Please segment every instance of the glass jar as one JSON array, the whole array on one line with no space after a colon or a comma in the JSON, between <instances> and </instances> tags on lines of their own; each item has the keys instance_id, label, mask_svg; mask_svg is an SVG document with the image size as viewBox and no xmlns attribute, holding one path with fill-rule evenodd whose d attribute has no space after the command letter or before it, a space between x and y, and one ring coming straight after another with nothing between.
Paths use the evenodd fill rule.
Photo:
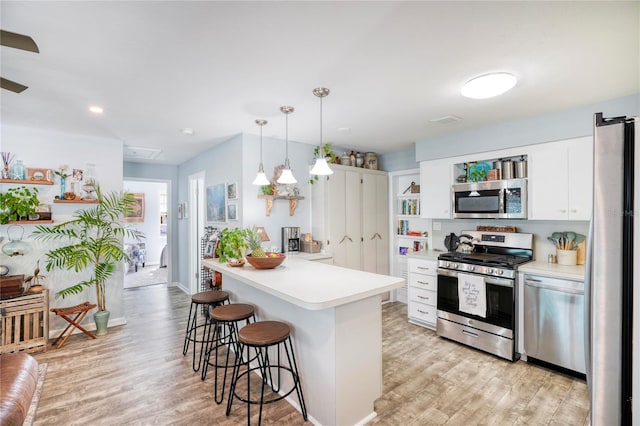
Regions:
<instances>
[{"instance_id":1,"label":"glass jar","mask_svg":"<svg viewBox=\"0 0 640 426\"><path fill-rule=\"evenodd\" d=\"M22 162L22 160L16 160L16 161L11 170L11 179L20 180L25 180L26 178L26 173L25 168Z\"/></svg>"},{"instance_id":2,"label":"glass jar","mask_svg":"<svg viewBox=\"0 0 640 426\"><path fill-rule=\"evenodd\" d=\"M356 167L363 167L364 163L364 156L362 153L358 152L357 151L356 158Z\"/></svg>"},{"instance_id":3,"label":"glass jar","mask_svg":"<svg viewBox=\"0 0 640 426\"><path fill-rule=\"evenodd\" d=\"M96 193L95 164L91 163L87 163L83 178L84 182L82 189L86 194L81 198L88 200L93 200L97 199Z\"/></svg>"}]
</instances>

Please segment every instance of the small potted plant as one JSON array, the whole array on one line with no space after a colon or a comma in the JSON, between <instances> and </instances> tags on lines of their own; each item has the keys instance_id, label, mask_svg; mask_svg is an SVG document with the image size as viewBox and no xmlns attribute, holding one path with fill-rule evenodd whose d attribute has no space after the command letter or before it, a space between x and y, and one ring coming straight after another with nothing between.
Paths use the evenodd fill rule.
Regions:
<instances>
[{"instance_id":1,"label":"small potted plant","mask_svg":"<svg viewBox=\"0 0 640 426\"><path fill-rule=\"evenodd\" d=\"M38 192L38 188L29 188L24 186L10 188L4 193L0 193L0 224L5 224L11 221L17 221L22 219L26 219L36 214L36 209L40 203L37 197Z\"/></svg>"},{"instance_id":2,"label":"small potted plant","mask_svg":"<svg viewBox=\"0 0 640 426\"><path fill-rule=\"evenodd\" d=\"M218 246L215 253L219 255L220 262L227 262L232 266L244 266L244 252L246 248L245 238L246 234L244 230L237 228L230 229L229 227L222 230Z\"/></svg>"}]
</instances>

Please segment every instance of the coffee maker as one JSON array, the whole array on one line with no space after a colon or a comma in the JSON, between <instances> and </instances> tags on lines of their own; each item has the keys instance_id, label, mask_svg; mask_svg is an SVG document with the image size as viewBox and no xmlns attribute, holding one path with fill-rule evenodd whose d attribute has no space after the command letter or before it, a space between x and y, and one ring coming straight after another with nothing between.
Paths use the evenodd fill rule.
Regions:
<instances>
[{"instance_id":1,"label":"coffee maker","mask_svg":"<svg viewBox=\"0 0 640 426\"><path fill-rule=\"evenodd\" d=\"M300 227L282 227L282 253L291 252L300 252Z\"/></svg>"}]
</instances>

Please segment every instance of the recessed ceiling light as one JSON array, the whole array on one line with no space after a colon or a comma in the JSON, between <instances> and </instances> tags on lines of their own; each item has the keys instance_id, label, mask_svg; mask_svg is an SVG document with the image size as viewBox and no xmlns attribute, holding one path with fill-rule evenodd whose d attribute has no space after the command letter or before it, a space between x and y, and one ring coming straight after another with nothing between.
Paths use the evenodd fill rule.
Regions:
<instances>
[{"instance_id":1,"label":"recessed ceiling light","mask_svg":"<svg viewBox=\"0 0 640 426\"><path fill-rule=\"evenodd\" d=\"M89 107L89 111L95 114L102 114L104 111L102 107L95 105Z\"/></svg>"},{"instance_id":2,"label":"recessed ceiling light","mask_svg":"<svg viewBox=\"0 0 640 426\"><path fill-rule=\"evenodd\" d=\"M338 131L343 132L349 132L351 129L348 127L341 127L337 129Z\"/></svg>"},{"instance_id":3,"label":"recessed ceiling light","mask_svg":"<svg viewBox=\"0 0 640 426\"><path fill-rule=\"evenodd\" d=\"M187 135L193 135L195 133L193 129L191 128L182 128L181 127L180 132Z\"/></svg>"},{"instance_id":4,"label":"recessed ceiling light","mask_svg":"<svg viewBox=\"0 0 640 426\"><path fill-rule=\"evenodd\" d=\"M476 77L465 83L461 90L461 94L466 97L474 99L484 99L494 97L503 94L515 86L517 82L516 76L508 73L501 72L499 73L492 73Z\"/></svg>"}]
</instances>

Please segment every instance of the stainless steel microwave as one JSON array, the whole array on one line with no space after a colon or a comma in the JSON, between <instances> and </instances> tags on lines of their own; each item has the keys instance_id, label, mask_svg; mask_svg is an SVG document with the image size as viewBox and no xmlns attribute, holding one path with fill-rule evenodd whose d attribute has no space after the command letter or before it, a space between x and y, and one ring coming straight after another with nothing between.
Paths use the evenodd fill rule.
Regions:
<instances>
[{"instance_id":1,"label":"stainless steel microwave","mask_svg":"<svg viewBox=\"0 0 640 426\"><path fill-rule=\"evenodd\" d=\"M454 218L484 218L507 219L527 219L527 179L510 179L457 184L452 186L452 209Z\"/></svg>"}]
</instances>

